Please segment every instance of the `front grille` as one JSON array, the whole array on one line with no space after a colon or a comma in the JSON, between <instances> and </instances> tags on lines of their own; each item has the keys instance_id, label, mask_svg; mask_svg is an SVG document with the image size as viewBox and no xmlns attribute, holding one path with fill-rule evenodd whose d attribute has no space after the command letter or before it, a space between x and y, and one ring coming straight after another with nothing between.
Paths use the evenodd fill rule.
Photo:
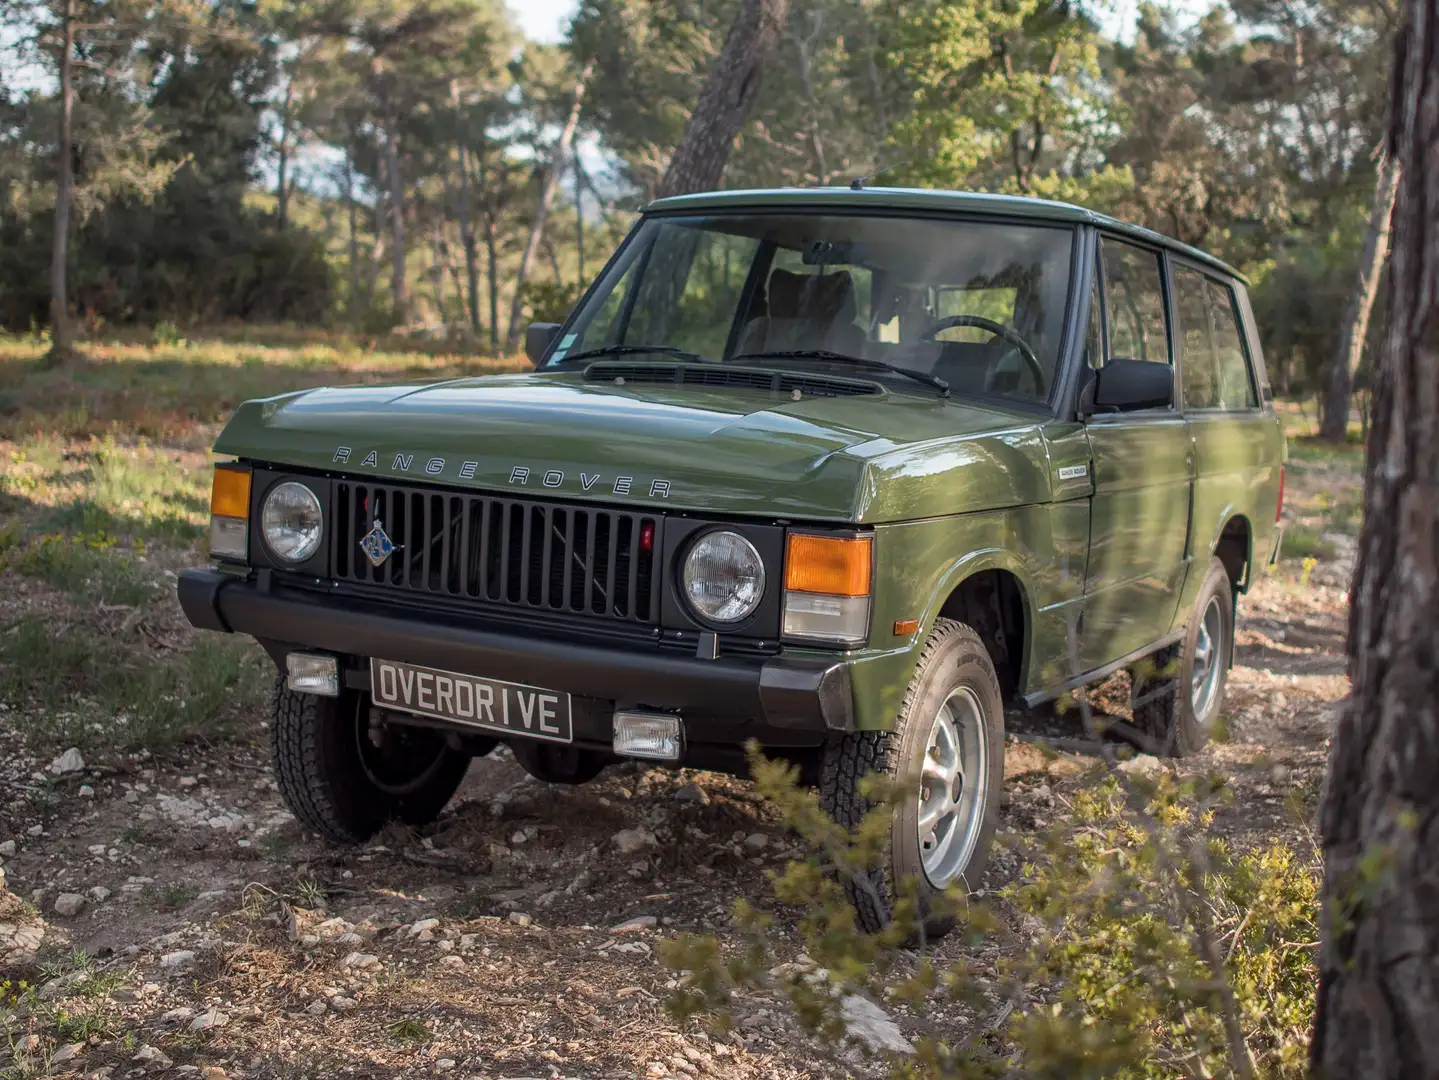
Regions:
<instances>
[{"instance_id":1,"label":"front grille","mask_svg":"<svg viewBox=\"0 0 1439 1080\"><path fill-rule=\"evenodd\" d=\"M335 484L331 566L337 580L509 606L651 624L656 623L661 517L624 511L420 488L342 480ZM396 548L379 567L373 566L359 545L378 520Z\"/></svg>"}]
</instances>

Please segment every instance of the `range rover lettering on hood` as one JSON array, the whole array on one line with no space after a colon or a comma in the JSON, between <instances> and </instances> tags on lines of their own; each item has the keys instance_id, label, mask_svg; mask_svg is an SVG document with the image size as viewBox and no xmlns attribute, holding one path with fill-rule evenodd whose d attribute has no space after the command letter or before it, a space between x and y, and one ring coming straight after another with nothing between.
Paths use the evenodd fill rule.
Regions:
<instances>
[{"instance_id":1,"label":"range rover lettering on hood","mask_svg":"<svg viewBox=\"0 0 1439 1080\"><path fill-rule=\"evenodd\" d=\"M646 493L643 481L636 487L636 477L629 475L606 476L599 472L591 473L579 470L577 484L583 492L590 492L602 483L614 496L628 496ZM508 484L516 486L529 486L532 478L537 478L541 487L548 489L563 489L566 483L566 473L562 470L550 469L538 474L528 466L516 464L509 471ZM448 466L452 470L451 475L460 480L474 479L480 463L472 460L461 461L456 465L451 458L431 457L420 465L420 471L430 478L444 478ZM388 466L390 472L404 474L411 473L417 463L413 453L395 452ZM672 484L668 479L653 478L648 482L648 498L669 499ZM347 464L359 452L353 447L341 445L336 447L331 464ZM378 451L371 449L358 461L361 468L383 468Z\"/></svg>"}]
</instances>

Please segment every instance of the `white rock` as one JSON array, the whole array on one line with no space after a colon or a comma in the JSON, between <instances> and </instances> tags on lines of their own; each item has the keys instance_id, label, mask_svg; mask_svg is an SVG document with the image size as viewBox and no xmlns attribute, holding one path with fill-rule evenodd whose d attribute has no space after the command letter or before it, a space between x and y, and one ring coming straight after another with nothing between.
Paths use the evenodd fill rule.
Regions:
<instances>
[{"instance_id":1,"label":"white rock","mask_svg":"<svg viewBox=\"0 0 1439 1080\"><path fill-rule=\"evenodd\" d=\"M358 1005L353 999L340 995L335 995L330 998L328 1003L330 1008L338 1012L346 1012L354 1010Z\"/></svg>"},{"instance_id":2,"label":"white rock","mask_svg":"<svg viewBox=\"0 0 1439 1080\"><path fill-rule=\"evenodd\" d=\"M0 856L7 857L13 857L18 852L17 843L13 840L6 840L0 843Z\"/></svg>"},{"instance_id":3,"label":"white rock","mask_svg":"<svg viewBox=\"0 0 1439 1080\"><path fill-rule=\"evenodd\" d=\"M327 1003L322 999L317 999L308 1006L306 1010L310 1015L317 1016L323 1015L328 1009Z\"/></svg>"},{"instance_id":4,"label":"white rock","mask_svg":"<svg viewBox=\"0 0 1439 1080\"><path fill-rule=\"evenodd\" d=\"M367 968L377 966L380 962L377 956L356 951L349 954L341 961L344 967Z\"/></svg>"},{"instance_id":5,"label":"white rock","mask_svg":"<svg viewBox=\"0 0 1439 1080\"><path fill-rule=\"evenodd\" d=\"M457 1063L454 1059L444 1058L439 1058L434 1063L434 1067L437 1072L447 1072L454 1069Z\"/></svg>"},{"instance_id":6,"label":"white rock","mask_svg":"<svg viewBox=\"0 0 1439 1080\"><path fill-rule=\"evenodd\" d=\"M872 1050L903 1054L914 1054L916 1050L891 1017L882 1009L867 998L852 993L841 1000L841 1016L848 1034Z\"/></svg>"},{"instance_id":7,"label":"white rock","mask_svg":"<svg viewBox=\"0 0 1439 1080\"><path fill-rule=\"evenodd\" d=\"M95 794L94 788L87 784L80 787L77 793L81 798L93 798Z\"/></svg>"},{"instance_id":8,"label":"white rock","mask_svg":"<svg viewBox=\"0 0 1439 1080\"><path fill-rule=\"evenodd\" d=\"M141 1046L134 1056L132 1060L144 1064L152 1064L163 1070L171 1067L173 1063L171 1059L157 1048L147 1044Z\"/></svg>"},{"instance_id":9,"label":"white rock","mask_svg":"<svg viewBox=\"0 0 1439 1080\"><path fill-rule=\"evenodd\" d=\"M52 774L59 776L82 772L86 766L83 756L78 748L72 747L65 751L51 762L49 769Z\"/></svg>"},{"instance_id":10,"label":"white rock","mask_svg":"<svg viewBox=\"0 0 1439 1080\"><path fill-rule=\"evenodd\" d=\"M162 955L160 963L162 968L174 970L186 966L194 960L195 952L191 950L179 950Z\"/></svg>"},{"instance_id":11,"label":"white rock","mask_svg":"<svg viewBox=\"0 0 1439 1080\"><path fill-rule=\"evenodd\" d=\"M643 915L628 919L610 928L609 933L618 934L653 929L658 925L658 919L652 915Z\"/></svg>"},{"instance_id":12,"label":"white rock","mask_svg":"<svg viewBox=\"0 0 1439 1080\"><path fill-rule=\"evenodd\" d=\"M407 931L409 937L416 937L426 931L432 931L440 925L440 920L437 918L427 918L418 921L411 925Z\"/></svg>"},{"instance_id":13,"label":"white rock","mask_svg":"<svg viewBox=\"0 0 1439 1080\"><path fill-rule=\"evenodd\" d=\"M37 824L26 829L27 835L31 837L39 837L43 835L44 831L43 826Z\"/></svg>"},{"instance_id":14,"label":"white rock","mask_svg":"<svg viewBox=\"0 0 1439 1080\"><path fill-rule=\"evenodd\" d=\"M708 804L710 800L706 791L695 783L687 783L676 790L673 797L676 801L704 805Z\"/></svg>"},{"instance_id":15,"label":"white rock","mask_svg":"<svg viewBox=\"0 0 1439 1080\"><path fill-rule=\"evenodd\" d=\"M634 854L646 849L657 845L657 840L654 834L646 828L623 829L612 836L612 841L622 854Z\"/></svg>"},{"instance_id":16,"label":"white rock","mask_svg":"<svg viewBox=\"0 0 1439 1080\"><path fill-rule=\"evenodd\" d=\"M362 944L364 940L360 934L352 932L341 934L334 942L342 947L353 948ZM316 935L305 935L309 937Z\"/></svg>"},{"instance_id":17,"label":"white rock","mask_svg":"<svg viewBox=\"0 0 1439 1080\"><path fill-rule=\"evenodd\" d=\"M752 833L745 837L744 846L755 851L761 850L767 847L769 842L769 837L763 833Z\"/></svg>"},{"instance_id":18,"label":"white rock","mask_svg":"<svg viewBox=\"0 0 1439 1080\"><path fill-rule=\"evenodd\" d=\"M189 1030L193 1032L202 1032L223 1026L229 1023L229 1017L215 1008L212 1008L196 1016L189 1024Z\"/></svg>"},{"instance_id":19,"label":"white rock","mask_svg":"<svg viewBox=\"0 0 1439 1080\"><path fill-rule=\"evenodd\" d=\"M112 894L110 890L103 886L95 886L88 890L91 899L98 903L106 902Z\"/></svg>"},{"instance_id":20,"label":"white rock","mask_svg":"<svg viewBox=\"0 0 1439 1080\"><path fill-rule=\"evenodd\" d=\"M511 911L508 916L508 921L522 927L528 927L533 924L533 920L531 916L525 913L517 911Z\"/></svg>"},{"instance_id":21,"label":"white rock","mask_svg":"<svg viewBox=\"0 0 1439 1080\"><path fill-rule=\"evenodd\" d=\"M176 1025L189 1022L195 1015L195 1009L188 1007L182 1006L170 1010L163 1014L161 1018L162 1023L170 1025Z\"/></svg>"},{"instance_id":22,"label":"white rock","mask_svg":"<svg viewBox=\"0 0 1439 1080\"><path fill-rule=\"evenodd\" d=\"M86 902L85 897L76 893L62 893L55 900L53 909L56 914L63 917L72 917L79 914Z\"/></svg>"},{"instance_id":23,"label":"white rock","mask_svg":"<svg viewBox=\"0 0 1439 1080\"><path fill-rule=\"evenodd\" d=\"M1163 764L1157 757L1147 754L1139 754L1129 760L1119 763L1118 767L1119 771L1131 775L1154 776L1163 770Z\"/></svg>"},{"instance_id":24,"label":"white rock","mask_svg":"<svg viewBox=\"0 0 1439 1080\"><path fill-rule=\"evenodd\" d=\"M51 1057L51 1066L58 1066L70 1062L85 1050L86 1043L74 1043L60 1046Z\"/></svg>"},{"instance_id":25,"label":"white rock","mask_svg":"<svg viewBox=\"0 0 1439 1080\"><path fill-rule=\"evenodd\" d=\"M88 854L95 856L104 856L106 852L106 845L102 843L103 844L92 845L87 848Z\"/></svg>"}]
</instances>

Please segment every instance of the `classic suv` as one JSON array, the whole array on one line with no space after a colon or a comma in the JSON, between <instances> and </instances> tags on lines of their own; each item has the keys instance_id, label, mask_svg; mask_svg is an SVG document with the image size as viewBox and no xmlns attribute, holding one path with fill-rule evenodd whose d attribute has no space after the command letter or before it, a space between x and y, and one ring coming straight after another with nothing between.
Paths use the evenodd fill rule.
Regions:
<instances>
[{"instance_id":1,"label":"classic suv","mask_svg":"<svg viewBox=\"0 0 1439 1080\"><path fill-rule=\"evenodd\" d=\"M214 568L183 573L178 596L196 627L254 635L280 668L272 732L280 792L302 823L337 841L360 841L391 817L418 824L438 816L474 757L506 740L525 769L548 782L580 783L620 756L741 771L746 740L798 763L837 819L854 824L867 807L858 782L873 771L901 781L884 868L853 899L866 927L887 921L897 880L916 875L926 896L982 871L1001 796L1005 707L1029 707L1133 665L1137 724L1162 751L1194 752L1221 709L1238 596L1277 555L1285 450L1242 279L1221 261L1165 238L1070 205L984 195L898 189L721 192L654 202L563 325L532 325L526 343L537 371L416 385L322 389L243 404L218 438L210 533Z\"/></svg>"}]
</instances>

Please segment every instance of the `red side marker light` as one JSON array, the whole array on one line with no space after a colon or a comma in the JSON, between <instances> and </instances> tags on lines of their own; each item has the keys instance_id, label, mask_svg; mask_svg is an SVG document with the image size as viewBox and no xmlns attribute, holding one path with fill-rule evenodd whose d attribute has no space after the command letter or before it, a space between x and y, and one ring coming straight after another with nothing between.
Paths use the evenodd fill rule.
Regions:
<instances>
[{"instance_id":1,"label":"red side marker light","mask_svg":"<svg viewBox=\"0 0 1439 1080\"><path fill-rule=\"evenodd\" d=\"M654 548L655 526L653 522L646 521L642 524L640 534L640 548L645 553L652 553Z\"/></svg>"}]
</instances>

